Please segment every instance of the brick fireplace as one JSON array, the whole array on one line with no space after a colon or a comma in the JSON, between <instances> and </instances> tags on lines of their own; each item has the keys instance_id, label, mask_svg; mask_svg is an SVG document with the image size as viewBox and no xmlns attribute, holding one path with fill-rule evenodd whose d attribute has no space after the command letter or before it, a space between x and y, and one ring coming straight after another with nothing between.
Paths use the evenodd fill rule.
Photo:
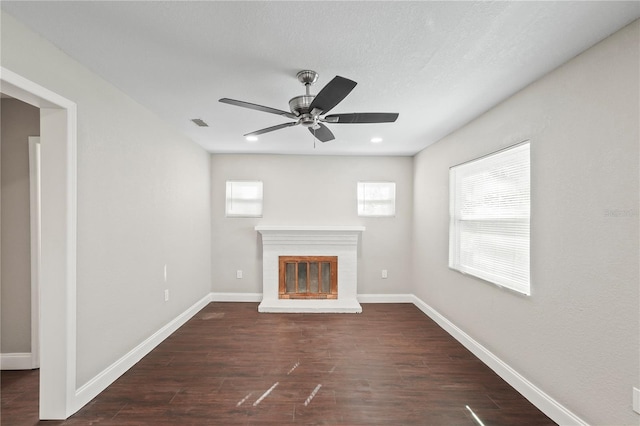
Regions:
<instances>
[{"instance_id":1,"label":"brick fireplace","mask_svg":"<svg viewBox=\"0 0 640 426\"><path fill-rule=\"evenodd\" d=\"M262 236L263 258L263 299L258 308L259 312L326 312L359 313L363 310L357 300L357 276L358 248L361 235L365 228L361 226L265 226L261 225L254 228ZM336 258L336 287L335 292L323 290L324 265L329 257ZM288 259L297 258L296 262L289 259L289 268L294 277L289 279L289 283L290 295L283 298L281 266L281 258ZM317 266L313 266L312 259L320 259ZM313 290L302 292L301 288Z\"/></svg>"}]
</instances>

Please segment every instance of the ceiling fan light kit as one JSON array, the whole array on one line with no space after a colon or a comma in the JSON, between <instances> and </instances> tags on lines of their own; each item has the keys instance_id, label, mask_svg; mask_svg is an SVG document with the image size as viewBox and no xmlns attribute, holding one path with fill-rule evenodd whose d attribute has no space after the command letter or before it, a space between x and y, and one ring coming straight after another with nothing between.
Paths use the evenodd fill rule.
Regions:
<instances>
[{"instance_id":1,"label":"ceiling fan light kit","mask_svg":"<svg viewBox=\"0 0 640 426\"><path fill-rule=\"evenodd\" d=\"M247 102L222 97L219 102L283 116L297 121L280 124L252 132L244 135L247 139L255 136L293 126L300 125L307 127L314 137L322 142L327 142L336 138L324 123L334 124L383 123L395 122L398 117L398 113L353 113L325 115L344 99L357 85L355 81L339 76L334 77L317 95L310 94L310 88L318 79L318 73L311 70L303 70L297 73L297 78L299 82L305 85L306 93L292 98L289 102L290 112Z\"/></svg>"}]
</instances>

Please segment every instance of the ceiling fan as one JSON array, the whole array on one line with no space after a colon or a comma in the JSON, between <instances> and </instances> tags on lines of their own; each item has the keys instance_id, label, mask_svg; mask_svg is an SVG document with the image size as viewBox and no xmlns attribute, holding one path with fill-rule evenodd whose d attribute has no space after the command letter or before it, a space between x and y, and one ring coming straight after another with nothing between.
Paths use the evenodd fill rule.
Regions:
<instances>
[{"instance_id":1,"label":"ceiling fan","mask_svg":"<svg viewBox=\"0 0 640 426\"><path fill-rule=\"evenodd\" d=\"M399 113L350 113L325 115L339 103L353 90L357 83L341 76L336 76L316 95L310 94L310 87L318 80L318 73L310 70L304 70L297 73L297 78L306 88L306 94L292 98L289 102L290 112L242 101L226 98L219 99L219 102L274 114L286 117L296 121L285 123L255 131L244 135L246 137L255 136L293 126L300 125L307 127L314 137L322 142L327 142L335 138L332 132L322 123L339 124L368 123L383 123L394 122L398 117Z\"/></svg>"}]
</instances>

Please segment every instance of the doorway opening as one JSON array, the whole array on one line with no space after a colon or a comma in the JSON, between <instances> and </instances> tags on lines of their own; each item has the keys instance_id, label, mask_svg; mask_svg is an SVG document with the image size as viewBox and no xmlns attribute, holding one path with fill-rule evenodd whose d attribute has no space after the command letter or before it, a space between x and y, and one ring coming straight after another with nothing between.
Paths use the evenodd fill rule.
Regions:
<instances>
[{"instance_id":1,"label":"doorway opening","mask_svg":"<svg viewBox=\"0 0 640 426\"><path fill-rule=\"evenodd\" d=\"M5 68L0 67L0 92L40 109L41 175L41 210L40 307L40 332L39 347L40 368L39 405L40 419L47 420L65 419L78 409L76 405L76 210L76 125L77 113L75 103Z\"/></svg>"}]
</instances>

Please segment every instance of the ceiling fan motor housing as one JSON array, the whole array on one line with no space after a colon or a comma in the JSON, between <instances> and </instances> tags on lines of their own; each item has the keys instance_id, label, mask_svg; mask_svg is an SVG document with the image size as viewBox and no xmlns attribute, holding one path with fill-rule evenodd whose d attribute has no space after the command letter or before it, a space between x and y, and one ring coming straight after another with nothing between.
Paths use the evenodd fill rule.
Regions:
<instances>
[{"instance_id":1,"label":"ceiling fan motor housing","mask_svg":"<svg viewBox=\"0 0 640 426\"><path fill-rule=\"evenodd\" d=\"M309 112L309 107L315 97L314 95L303 95L292 98L289 102L289 105L291 112L299 116L305 113Z\"/></svg>"},{"instance_id":2,"label":"ceiling fan motor housing","mask_svg":"<svg viewBox=\"0 0 640 426\"><path fill-rule=\"evenodd\" d=\"M289 106L292 113L301 118L301 124L304 126L309 126L313 124L314 120L313 116L309 113L309 107L316 96L310 95L302 95L292 98L289 102Z\"/></svg>"}]
</instances>

